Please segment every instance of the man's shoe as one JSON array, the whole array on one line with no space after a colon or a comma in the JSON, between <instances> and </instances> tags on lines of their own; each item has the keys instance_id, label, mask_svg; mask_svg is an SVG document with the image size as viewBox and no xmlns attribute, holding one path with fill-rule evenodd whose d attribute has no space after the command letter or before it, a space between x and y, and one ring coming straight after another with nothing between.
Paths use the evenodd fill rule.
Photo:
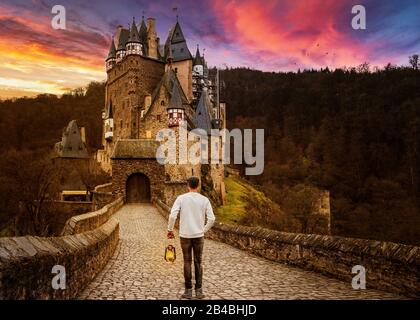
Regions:
<instances>
[{"instance_id":1,"label":"man's shoe","mask_svg":"<svg viewBox=\"0 0 420 320\"><path fill-rule=\"evenodd\" d=\"M194 290L190 289L185 289L184 295L183 293L181 296L181 298L188 299L192 299L192 291Z\"/></svg>"},{"instance_id":2,"label":"man's shoe","mask_svg":"<svg viewBox=\"0 0 420 320\"><path fill-rule=\"evenodd\" d=\"M198 299L202 299L206 296L203 294L203 289L201 288L197 288L196 291L196 298Z\"/></svg>"}]
</instances>

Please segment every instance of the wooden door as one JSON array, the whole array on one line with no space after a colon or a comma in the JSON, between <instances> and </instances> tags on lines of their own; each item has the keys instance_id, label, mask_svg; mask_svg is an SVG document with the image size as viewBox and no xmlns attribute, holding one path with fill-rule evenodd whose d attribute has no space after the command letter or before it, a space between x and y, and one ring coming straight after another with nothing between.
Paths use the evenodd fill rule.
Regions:
<instances>
[{"instance_id":1,"label":"wooden door","mask_svg":"<svg viewBox=\"0 0 420 320\"><path fill-rule=\"evenodd\" d=\"M127 179L126 190L126 201L129 203L133 203L150 202L150 183L148 177L143 174L133 174Z\"/></svg>"}]
</instances>

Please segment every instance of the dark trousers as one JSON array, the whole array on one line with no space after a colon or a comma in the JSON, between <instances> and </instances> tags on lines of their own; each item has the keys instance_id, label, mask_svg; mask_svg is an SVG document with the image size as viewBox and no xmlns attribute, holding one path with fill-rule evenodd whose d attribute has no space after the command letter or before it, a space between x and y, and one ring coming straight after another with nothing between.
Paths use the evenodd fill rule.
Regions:
<instances>
[{"instance_id":1,"label":"dark trousers","mask_svg":"<svg viewBox=\"0 0 420 320\"><path fill-rule=\"evenodd\" d=\"M192 257L194 257L195 281L195 288L202 288L202 276L203 272L202 263L202 256L204 241L204 237L196 238L182 238L181 236L180 240L183 254L184 265L184 269L185 289L192 289L192 271L191 267L192 261Z\"/></svg>"}]
</instances>

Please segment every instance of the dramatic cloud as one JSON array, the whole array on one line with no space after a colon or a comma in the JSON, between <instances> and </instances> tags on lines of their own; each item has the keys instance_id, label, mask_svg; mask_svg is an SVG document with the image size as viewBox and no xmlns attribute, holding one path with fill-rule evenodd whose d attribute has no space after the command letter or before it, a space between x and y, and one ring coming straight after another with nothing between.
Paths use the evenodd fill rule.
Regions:
<instances>
[{"instance_id":1,"label":"dramatic cloud","mask_svg":"<svg viewBox=\"0 0 420 320\"><path fill-rule=\"evenodd\" d=\"M407 64L408 55L420 52L420 2L415 0L396 1L388 0L363 0L356 3L365 5L367 12L367 30L352 30L351 25L353 0L264 0L232 0L140 1L136 0L112 1L101 1L63 0L59 2L67 9L67 30L55 30L51 28L51 9L56 3L51 0L3 0L0 4L0 52L2 59L0 66L0 98L25 95L33 95L44 92L60 94L71 88L82 86L93 80L105 80L104 62L111 36L118 24L126 26L134 15L139 22L142 15L156 17L161 42L165 41L169 28L175 23L175 15L178 14L191 51L195 53L195 45L199 43L205 54L209 65L223 66L245 66L262 70L287 71L308 68L355 66L367 61L374 65L382 66L389 62L396 64ZM178 7L177 14L172 8Z\"/></svg>"}]
</instances>

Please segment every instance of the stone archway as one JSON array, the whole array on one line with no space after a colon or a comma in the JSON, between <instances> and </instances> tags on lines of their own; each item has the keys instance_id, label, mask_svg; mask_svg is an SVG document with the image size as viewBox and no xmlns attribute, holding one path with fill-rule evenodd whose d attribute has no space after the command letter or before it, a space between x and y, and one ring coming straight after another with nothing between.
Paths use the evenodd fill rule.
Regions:
<instances>
[{"instance_id":1,"label":"stone archway","mask_svg":"<svg viewBox=\"0 0 420 320\"><path fill-rule=\"evenodd\" d=\"M149 178L145 174L139 173L135 173L130 175L127 179L126 184L126 203L136 203L149 202L151 201L150 182Z\"/></svg>"}]
</instances>

